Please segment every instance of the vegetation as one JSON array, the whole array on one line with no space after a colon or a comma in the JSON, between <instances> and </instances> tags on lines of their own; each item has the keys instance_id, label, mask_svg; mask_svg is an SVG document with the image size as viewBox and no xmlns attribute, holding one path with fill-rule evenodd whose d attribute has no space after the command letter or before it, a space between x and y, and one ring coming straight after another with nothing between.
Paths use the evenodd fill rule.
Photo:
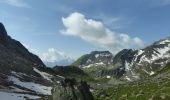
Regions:
<instances>
[{"instance_id":1,"label":"vegetation","mask_svg":"<svg viewBox=\"0 0 170 100\"><path fill-rule=\"evenodd\" d=\"M121 85L117 85L113 87L111 87L105 90L99 90L95 93L94 94L94 95L96 99L97 100L170 100L170 80L165 80L167 81L163 81L158 83L133 83Z\"/></svg>"},{"instance_id":2,"label":"vegetation","mask_svg":"<svg viewBox=\"0 0 170 100\"><path fill-rule=\"evenodd\" d=\"M163 69L157 72L157 74L163 73L169 71L170 71L170 63L168 63Z\"/></svg>"},{"instance_id":3,"label":"vegetation","mask_svg":"<svg viewBox=\"0 0 170 100\"><path fill-rule=\"evenodd\" d=\"M141 81L128 83L119 85L115 85L106 89L97 90L94 94L95 100L170 100L170 78L162 76L161 78L155 75L145 80ZM158 76L163 73L168 72L170 71L170 63L160 71Z\"/></svg>"},{"instance_id":4,"label":"vegetation","mask_svg":"<svg viewBox=\"0 0 170 100\"><path fill-rule=\"evenodd\" d=\"M77 66L81 65L89 58L90 54L87 54L82 56L73 63L72 66Z\"/></svg>"}]
</instances>

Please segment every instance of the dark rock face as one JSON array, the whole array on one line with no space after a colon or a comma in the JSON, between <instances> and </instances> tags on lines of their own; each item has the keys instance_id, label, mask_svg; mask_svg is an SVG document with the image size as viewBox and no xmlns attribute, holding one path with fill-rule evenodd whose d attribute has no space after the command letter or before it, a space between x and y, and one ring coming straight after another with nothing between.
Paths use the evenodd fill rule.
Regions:
<instances>
[{"instance_id":1,"label":"dark rock face","mask_svg":"<svg viewBox=\"0 0 170 100\"><path fill-rule=\"evenodd\" d=\"M96 77L102 77L109 76L113 76L119 78L122 76L124 76L122 75L126 73L126 72L124 68L115 68L117 69L112 69L106 70L108 69L104 70L101 70L97 72L96 73Z\"/></svg>"},{"instance_id":2,"label":"dark rock face","mask_svg":"<svg viewBox=\"0 0 170 100\"><path fill-rule=\"evenodd\" d=\"M0 72L8 71L12 70L21 72L25 72L29 73L32 69L32 67L45 67L45 66L41 60L40 61L39 57L31 53L18 41L13 39L9 36L8 36L4 26L1 22L0 25Z\"/></svg>"},{"instance_id":3,"label":"dark rock face","mask_svg":"<svg viewBox=\"0 0 170 100\"><path fill-rule=\"evenodd\" d=\"M6 41L7 39L7 33L3 24L1 22L0 25L0 41L3 42L1 41Z\"/></svg>"},{"instance_id":4,"label":"dark rock face","mask_svg":"<svg viewBox=\"0 0 170 100\"><path fill-rule=\"evenodd\" d=\"M138 52L136 51L131 50L133 49L123 49L123 50L119 52L119 53L115 55L113 62L113 64L116 64L118 62L123 62L124 64L124 61L131 62L132 62L133 59L135 54Z\"/></svg>"},{"instance_id":5,"label":"dark rock face","mask_svg":"<svg viewBox=\"0 0 170 100\"><path fill-rule=\"evenodd\" d=\"M86 85L88 84L84 81L77 82L75 79L69 79L68 78L64 79L64 80L60 82L60 84L55 86L52 90L52 94L53 100L94 100L92 95L89 89L89 85Z\"/></svg>"}]
</instances>

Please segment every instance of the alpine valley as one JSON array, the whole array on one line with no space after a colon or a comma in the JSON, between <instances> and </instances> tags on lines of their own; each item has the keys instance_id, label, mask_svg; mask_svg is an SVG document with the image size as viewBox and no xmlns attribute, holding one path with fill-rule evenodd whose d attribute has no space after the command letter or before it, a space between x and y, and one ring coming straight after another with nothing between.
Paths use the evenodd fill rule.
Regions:
<instances>
[{"instance_id":1,"label":"alpine valley","mask_svg":"<svg viewBox=\"0 0 170 100\"><path fill-rule=\"evenodd\" d=\"M12 38L8 35L4 25L0 22L0 96L2 100L170 100L170 37L160 40L155 42L151 45L139 50L128 49L124 49L119 52L115 55L108 51L93 51L78 58L74 63L69 66L56 66L52 68L47 67L41 60L38 56L35 55L30 52L18 41Z\"/></svg>"}]
</instances>

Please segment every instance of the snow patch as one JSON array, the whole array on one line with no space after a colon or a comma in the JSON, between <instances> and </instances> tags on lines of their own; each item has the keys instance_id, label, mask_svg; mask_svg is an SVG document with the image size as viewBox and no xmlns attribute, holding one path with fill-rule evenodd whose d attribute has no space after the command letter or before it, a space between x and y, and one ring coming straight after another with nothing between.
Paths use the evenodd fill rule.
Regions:
<instances>
[{"instance_id":1,"label":"snow patch","mask_svg":"<svg viewBox=\"0 0 170 100\"><path fill-rule=\"evenodd\" d=\"M106 65L102 62L97 63L91 64L90 64L86 66L81 67L83 68L89 68L95 66L101 66Z\"/></svg>"},{"instance_id":2,"label":"snow patch","mask_svg":"<svg viewBox=\"0 0 170 100\"><path fill-rule=\"evenodd\" d=\"M51 79L53 76L45 72L43 72L35 68L32 69L39 74L45 79L50 81L51 83L52 81Z\"/></svg>"},{"instance_id":3,"label":"snow patch","mask_svg":"<svg viewBox=\"0 0 170 100\"><path fill-rule=\"evenodd\" d=\"M26 94L12 93L2 92L0 92L0 99L3 100L26 100L30 99L29 100L37 99L41 98L39 96L35 96Z\"/></svg>"},{"instance_id":4,"label":"snow patch","mask_svg":"<svg viewBox=\"0 0 170 100\"><path fill-rule=\"evenodd\" d=\"M87 62L88 63L92 62L92 60L90 59L88 59Z\"/></svg>"},{"instance_id":5,"label":"snow patch","mask_svg":"<svg viewBox=\"0 0 170 100\"><path fill-rule=\"evenodd\" d=\"M139 65L142 61L143 63L144 61L150 63L152 61L150 60L145 56L147 55L144 55L140 58Z\"/></svg>"},{"instance_id":6,"label":"snow patch","mask_svg":"<svg viewBox=\"0 0 170 100\"><path fill-rule=\"evenodd\" d=\"M11 74L16 76L17 77L22 78L22 76L29 76L27 74L19 72L11 71Z\"/></svg>"},{"instance_id":7,"label":"snow patch","mask_svg":"<svg viewBox=\"0 0 170 100\"><path fill-rule=\"evenodd\" d=\"M125 62L125 68L127 71L131 70L128 62L126 60Z\"/></svg>"},{"instance_id":8,"label":"snow patch","mask_svg":"<svg viewBox=\"0 0 170 100\"><path fill-rule=\"evenodd\" d=\"M151 70L150 76L154 74L156 74L152 71Z\"/></svg>"},{"instance_id":9,"label":"snow patch","mask_svg":"<svg viewBox=\"0 0 170 100\"><path fill-rule=\"evenodd\" d=\"M124 78L127 79L129 81L131 81L131 79L127 76Z\"/></svg>"},{"instance_id":10,"label":"snow patch","mask_svg":"<svg viewBox=\"0 0 170 100\"><path fill-rule=\"evenodd\" d=\"M41 85L36 83L30 82L23 82L21 81L17 78L13 76L8 76L8 80L13 82L13 83L22 87L24 87L31 90L36 91L36 93L41 94L47 95L51 95L51 91L52 87L49 87Z\"/></svg>"},{"instance_id":11,"label":"snow patch","mask_svg":"<svg viewBox=\"0 0 170 100\"><path fill-rule=\"evenodd\" d=\"M170 40L168 39L162 41L158 44L164 44L168 42L170 42Z\"/></svg>"},{"instance_id":12,"label":"snow patch","mask_svg":"<svg viewBox=\"0 0 170 100\"><path fill-rule=\"evenodd\" d=\"M60 78L65 79L65 77L59 75L55 75Z\"/></svg>"},{"instance_id":13,"label":"snow patch","mask_svg":"<svg viewBox=\"0 0 170 100\"><path fill-rule=\"evenodd\" d=\"M101 57L108 57L112 55L110 54L103 53L99 54L96 54L95 56L96 58Z\"/></svg>"},{"instance_id":14,"label":"snow patch","mask_svg":"<svg viewBox=\"0 0 170 100\"><path fill-rule=\"evenodd\" d=\"M97 58L101 55L98 54L96 54L95 57Z\"/></svg>"},{"instance_id":15,"label":"snow patch","mask_svg":"<svg viewBox=\"0 0 170 100\"><path fill-rule=\"evenodd\" d=\"M137 56L138 56L144 53L144 51L143 50L139 50Z\"/></svg>"},{"instance_id":16,"label":"snow patch","mask_svg":"<svg viewBox=\"0 0 170 100\"><path fill-rule=\"evenodd\" d=\"M108 79L112 77L110 76L106 76L107 79L108 77Z\"/></svg>"},{"instance_id":17,"label":"snow patch","mask_svg":"<svg viewBox=\"0 0 170 100\"><path fill-rule=\"evenodd\" d=\"M168 47L161 48L157 48L156 51L160 52L152 55L152 59L151 60L153 61L158 59L164 56L165 53L166 55L166 51L167 53L170 49L170 45L166 46Z\"/></svg>"}]
</instances>

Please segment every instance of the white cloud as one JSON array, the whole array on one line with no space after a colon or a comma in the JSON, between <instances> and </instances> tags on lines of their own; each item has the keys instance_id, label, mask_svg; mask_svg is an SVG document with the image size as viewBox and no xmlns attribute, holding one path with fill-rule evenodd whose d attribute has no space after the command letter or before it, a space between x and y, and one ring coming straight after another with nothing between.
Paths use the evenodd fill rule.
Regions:
<instances>
[{"instance_id":1,"label":"white cloud","mask_svg":"<svg viewBox=\"0 0 170 100\"><path fill-rule=\"evenodd\" d=\"M52 67L57 65L66 66L64 65L69 65L75 61L73 57L70 55L63 52L61 52L53 48L49 48L47 51L48 52L42 53L41 53L35 49L34 49L29 46L25 44L23 44L29 51L35 54L40 57L40 58L48 67Z\"/></svg>"},{"instance_id":2,"label":"white cloud","mask_svg":"<svg viewBox=\"0 0 170 100\"><path fill-rule=\"evenodd\" d=\"M19 7L29 7L29 6L26 2L25 4L25 0L5 0L4 2L12 6Z\"/></svg>"},{"instance_id":3,"label":"white cloud","mask_svg":"<svg viewBox=\"0 0 170 100\"><path fill-rule=\"evenodd\" d=\"M65 35L69 35L78 37L85 41L86 41L94 45L99 47L104 48L114 53L119 51L120 50L124 48L135 47L142 47L143 45L143 41L137 37L133 38L132 38L126 34L119 33L112 31L106 27L104 26L102 22L91 19L87 19L83 14L77 12L70 14L68 17L62 18L63 23L66 29L65 30L61 30L61 33Z\"/></svg>"},{"instance_id":4,"label":"white cloud","mask_svg":"<svg viewBox=\"0 0 170 100\"><path fill-rule=\"evenodd\" d=\"M58 51L57 50L53 48L49 48L48 51L40 55L39 55L41 59L45 62L51 62L52 63L61 61L66 60L72 60L72 58L68 56L68 54Z\"/></svg>"}]
</instances>

